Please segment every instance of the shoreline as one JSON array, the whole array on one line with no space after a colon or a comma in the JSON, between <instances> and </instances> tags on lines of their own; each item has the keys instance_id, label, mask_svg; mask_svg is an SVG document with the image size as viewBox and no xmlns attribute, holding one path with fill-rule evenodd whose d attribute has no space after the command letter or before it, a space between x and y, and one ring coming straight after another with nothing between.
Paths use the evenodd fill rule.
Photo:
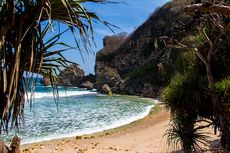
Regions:
<instances>
[{"instance_id":1,"label":"shoreline","mask_svg":"<svg viewBox=\"0 0 230 153\"><path fill-rule=\"evenodd\" d=\"M36 143L21 145L21 149L22 153L171 153L175 151L175 149L167 146L167 140L166 136L164 136L169 124L170 120L170 113L165 110L161 103L156 103L155 107L153 108L147 116L142 119L140 119L129 124L112 129L106 130L102 132L98 132L91 134L66 138L57 139ZM211 145L207 146L200 146L206 150L202 152L213 153L211 149L218 146L219 136L210 133L213 133L212 129L208 128L204 131L209 133ZM176 151L176 152L180 153L180 151Z\"/></svg>"},{"instance_id":2,"label":"shoreline","mask_svg":"<svg viewBox=\"0 0 230 153\"><path fill-rule=\"evenodd\" d=\"M94 141L98 141L99 145L101 141L106 138L128 135L131 133L134 133L138 131L143 130L152 126L162 124L160 123L168 124L170 115L169 112L166 112L159 103L156 103L154 107L150 110L149 114L143 118L122 126L102 131L103 132L98 132L91 134L86 134L81 136L77 136L64 138L50 140L27 144L21 145L21 150L25 152L27 151L43 153L55 152L59 151L60 152L68 152L68 153L76 151L81 151L82 148L86 150L85 146L83 145L87 144L98 143ZM74 148L73 143L77 143L77 144ZM88 146L87 152L90 152ZM95 147L90 147L93 148L95 149ZM110 149L108 150L111 150L111 146ZM59 147L62 146L61 148Z\"/></svg>"},{"instance_id":3,"label":"shoreline","mask_svg":"<svg viewBox=\"0 0 230 153\"><path fill-rule=\"evenodd\" d=\"M66 134L57 136L57 137L52 138L50 137L41 139L37 141L35 140L30 143L21 143L22 147L23 145L27 145L34 144L44 142L55 140L66 139L76 137L76 136L79 137L87 135L93 135L99 133L103 133L105 131L109 131L114 129L118 129L122 127L124 127L128 125L143 119L149 115L155 108L156 104L157 105L155 102L155 104L148 106L146 111L138 115L133 117L128 120L123 120L125 121L115 124L117 123L112 124L111 126L107 126L99 130L93 130L89 132L85 132L84 134L74 133Z\"/></svg>"},{"instance_id":4,"label":"shoreline","mask_svg":"<svg viewBox=\"0 0 230 153\"><path fill-rule=\"evenodd\" d=\"M85 130L81 130L75 131L68 133L60 133L57 135L51 135L42 137L25 139L26 140L21 141L21 145L26 145L43 142L46 141L50 141L59 139L75 137L75 136L90 135L96 133L102 132L108 130L121 127L129 124L136 121L144 118L149 115L149 114L153 108L154 108L158 101L158 99L149 98L137 96L130 95L126 95L114 94L113 97L122 97L122 99L126 99L134 101L138 103L147 103L148 105L143 111L136 114L133 114L132 116L124 118L120 120L116 120L111 123L112 124L107 124L103 126L98 127ZM107 97L109 95L99 94L101 93L96 93L96 96L105 96Z\"/></svg>"}]
</instances>

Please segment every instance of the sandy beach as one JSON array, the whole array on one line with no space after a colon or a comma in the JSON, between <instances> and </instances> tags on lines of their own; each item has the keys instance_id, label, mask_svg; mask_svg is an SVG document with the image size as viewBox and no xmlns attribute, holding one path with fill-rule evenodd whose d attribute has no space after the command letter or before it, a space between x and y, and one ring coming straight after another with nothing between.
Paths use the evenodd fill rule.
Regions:
<instances>
[{"instance_id":1,"label":"sandy beach","mask_svg":"<svg viewBox=\"0 0 230 153\"><path fill-rule=\"evenodd\" d=\"M155 110L152 111L148 116L143 119L137 121L125 126L110 130L90 135L86 135L60 139L31 144L21 146L21 150L24 152L35 153L51 153L55 152L60 153L115 153L113 152L122 153L168 153L173 151L173 148L168 148L166 142L166 138L164 135L169 123L170 113L165 110L161 105L157 105ZM218 137L210 134L213 142L217 141ZM211 129L206 129L211 133Z\"/></svg>"}]
</instances>

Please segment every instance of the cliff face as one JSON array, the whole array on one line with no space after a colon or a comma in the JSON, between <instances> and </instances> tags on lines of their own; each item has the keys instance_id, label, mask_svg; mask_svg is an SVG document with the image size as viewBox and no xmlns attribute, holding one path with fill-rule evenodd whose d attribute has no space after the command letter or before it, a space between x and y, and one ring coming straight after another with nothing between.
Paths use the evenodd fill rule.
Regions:
<instances>
[{"instance_id":1,"label":"cliff face","mask_svg":"<svg viewBox=\"0 0 230 153\"><path fill-rule=\"evenodd\" d=\"M149 97L156 97L160 87L164 84L166 79L169 75L168 68L172 60L172 54L171 50L167 46L167 42L160 37L166 36L170 36L174 34L171 33L173 25L179 20L185 22L190 19L184 14L184 6L190 2L183 0L175 0L168 3L154 12L145 23L135 30L131 35L127 36L122 35L114 36L106 36L104 39L104 48L97 53L95 70L97 83L99 90L102 84L109 84L113 92L118 93L130 94L135 95L141 95Z\"/></svg>"}]
</instances>

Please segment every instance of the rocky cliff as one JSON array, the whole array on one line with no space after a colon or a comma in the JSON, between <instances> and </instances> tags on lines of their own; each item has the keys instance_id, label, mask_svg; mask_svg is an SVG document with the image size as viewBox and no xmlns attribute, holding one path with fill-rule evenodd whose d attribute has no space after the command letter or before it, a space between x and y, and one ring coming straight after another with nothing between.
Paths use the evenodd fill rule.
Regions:
<instances>
[{"instance_id":1,"label":"rocky cliff","mask_svg":"<svg viewBox=\"0 0 230 153\"><path fill-rule=\"evenodd\" d=\"M80 85L80 81L84 76L85 75L83 70L77 65L75 64L70 65L67 69L66 67L63 71L60 72L59 76L60 80L58 82L59 85L64 86L78 86Z\"/></svg>"},{"instance_id":2,"label":"rocky cliff","mask_svg":"<svg viewBox=\"0 0 230 153\"><path fill-rule=\"evenodd\" d=\"M189 20L189 17L184 14L184 6L189 3L189 1L183 0L174 0L166 4L162 7L156 10L149 18L149 19L138 28L130 35L106 36L104 39L104 48L97 53L95 70L96 74L97 86L99 90L103 84L108 84L114 93L124 94L139 95L150 97L156 97L161 87L166 81L169 76L171 64L173 59L173 54L171 49L167 45L167 41L161 37L173 35L172 28L176 22L185 22Z\"/></svg>"},{"instance_id":3,"label":"rocky cliff","mask_svg":"<svg viewBox=\"0 0 230 153\"><path fill-rule=\"evenodd\" d=\"M75 64L71 64L66 68L62 70L58 76L58 85L61 86L71 86L83 88L88 88L86 89L92 90L94 87L94 83L96 82L95 75L91 74L85 76L84 71L78 66L80 65ZM46 86L51 84L50 79L45 77L40 82Z\"/></svg>"}]
</instances>

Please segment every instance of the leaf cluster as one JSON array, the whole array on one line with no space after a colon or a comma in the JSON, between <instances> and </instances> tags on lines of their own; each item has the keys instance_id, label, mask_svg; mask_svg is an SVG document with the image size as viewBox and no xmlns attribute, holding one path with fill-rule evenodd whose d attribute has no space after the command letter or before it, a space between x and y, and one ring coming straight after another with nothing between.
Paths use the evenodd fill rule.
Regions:
<instances>
[{"instance_id":1,"label":"leaf cluster","mask_svg":"<svg viewBox=\"0 0 230 153\"><path fill-rule=\"evenodd\" d=\"M27 96L28 101L32 102L32 96L28 97L26 93L31 92L31 95L33 95L38 75L39 74L50 78L53 89L55 100L58 98L57 81L57 74L61 67L65 67L74 62L69 61L63 56L63 52L72 49L76 49L80 51L83 44L85 51L90 51L91 44L90 40L94 40L93 21L97 21L101 22L110 28L110 24L99 18L96 14L89 11L84 7L83 3L87 2L102 3L106 1L100 0L3 0L0 3L0 64L1 67L0 72L0 97L1 101L0 106L0 130L8 131L10 123L11 128L19 127L24 120L24 112L25 96ZM59 38L67 31L71 32L76 43L76 47L73 47L59 41ZM44 39L50 31L54 32L54 29L58 29L54 35L50 39L46 40ZM60 29L60 24L64 24L68 27L66 30ZM55 50L52 48L59 48Z\"/></svg>"}]
</instances>

